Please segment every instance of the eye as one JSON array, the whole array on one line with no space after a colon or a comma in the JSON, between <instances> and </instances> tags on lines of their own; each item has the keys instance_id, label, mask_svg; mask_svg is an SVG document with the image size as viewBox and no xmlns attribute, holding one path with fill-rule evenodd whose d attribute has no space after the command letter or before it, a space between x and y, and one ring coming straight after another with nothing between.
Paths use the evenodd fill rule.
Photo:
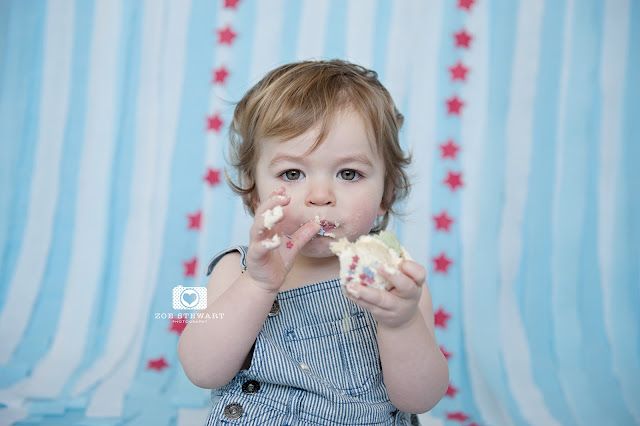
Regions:
<instances>
[{"instance_id":1,"label":"eye","mask_svg":"<svg viewBox=\"0 0 640 426\"><path fill-rule=\"evenodd\" d=\"M349 181L355 180L359 178L360 177L360 173L354 170L346 169L348 170L343 170L339 172L339 175L341 179Z\"/></svg>"},{"instance_id":2,"label":"eye","mask_svg":"<svg viewBox=\"0 0 640 426\"><path fill-rule=\"evenodd\" d=\"M293 181L301 179L303 177L303 173L301 171L297 170L290 170L283 172L281 176L286 180Z\"/></svg>"}]
</instances>

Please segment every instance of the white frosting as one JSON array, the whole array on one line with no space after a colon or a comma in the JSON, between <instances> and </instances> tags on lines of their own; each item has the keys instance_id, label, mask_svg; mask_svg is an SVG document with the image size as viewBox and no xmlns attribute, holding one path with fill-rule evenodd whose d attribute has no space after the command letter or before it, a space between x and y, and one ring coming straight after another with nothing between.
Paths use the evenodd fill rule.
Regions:
<instances>
[{"instance_id":1,"label":"white frosting","mask_svg":"<svg viewBox=\"0 0 640 426\"><path fill-rule=\"evenodd\" d=\"M264 240L261 242L263 246L264 247L268 249L274 248L280 245L280 240L279 236L276 234L269 240Z\"/></svg>"},{"instance_id":2,"label":"white frosting","mask_svg":"<svg viewBox=\"0 0 640 426\"><path fill-rule=\"evenodd\" d=\"M278 205L262 213L264 220L264 225L269 231L273 227L275 223L283 217L283 210L282 206Z\"/></svg>"}]
</instances>

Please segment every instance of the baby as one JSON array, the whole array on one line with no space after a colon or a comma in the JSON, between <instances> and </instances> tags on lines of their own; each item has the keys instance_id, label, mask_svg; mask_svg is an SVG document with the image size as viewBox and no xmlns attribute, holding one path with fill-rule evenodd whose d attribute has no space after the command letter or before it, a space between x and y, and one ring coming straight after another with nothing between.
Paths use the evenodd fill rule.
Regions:
<instances>
[{"instance_id":1,"label":"baby","mask_svg":"<svg viewBox=\"0 0 640 426\"><path fill-rule=\"evenodd\" d=\"M390 291L363 286L344 292L339 279L339 258L330 251L330 243L344 237L354 242L358 237L383 230L397 202L407 195L409 184L405 169L410 161L399 145L398 133L404 119L373 71L340 60L298 62L276 68L250 89L237 105L231 127L231 162L237 173L229 182L254 218L247 247L234 247L215 256L209 266L207 312L225 312L224 319L188 324L179 341L178 354L187 377L197 386L213 389L214 404L207 424L300 424L372 424L383 425L410 424L410 413L422 413L431 409L445 394L448 383L448 365L435 340L432 303L423 267L409 259L402 262L394 275L379 269L392 286Z\"/></svg>"}]
</instances>

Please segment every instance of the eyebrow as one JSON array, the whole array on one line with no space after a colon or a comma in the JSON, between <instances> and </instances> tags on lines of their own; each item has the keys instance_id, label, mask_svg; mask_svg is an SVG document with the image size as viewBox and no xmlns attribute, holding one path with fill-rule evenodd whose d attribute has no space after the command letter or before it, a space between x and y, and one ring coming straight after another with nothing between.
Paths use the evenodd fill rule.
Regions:
<instances>
[{"instance_id":1,"label":"eyebrow","mask_svg":"<svg viewBox=\"0 0 640 426\"><path fill-rule=\"evenodd\" d=\"M354 163L358 163L364 166L373 167L372 163L368 156L364 154L357 154L355 155L350 155L342 157L338 157L336 160L336 164ZM282 155L276 155L270 162L268 167L272 167L282 162L305 163L305 156L295 156L284 154Z\"/></svg>"}]
</instances>

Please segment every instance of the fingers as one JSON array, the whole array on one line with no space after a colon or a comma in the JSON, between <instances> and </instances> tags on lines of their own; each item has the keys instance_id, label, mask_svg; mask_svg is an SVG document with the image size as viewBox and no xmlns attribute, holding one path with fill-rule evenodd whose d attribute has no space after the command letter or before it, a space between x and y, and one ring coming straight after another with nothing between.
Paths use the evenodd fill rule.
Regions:
<instances>
[{"instance_id":1,"label":"fingers","mask_svg":"<svg viewBox=\"0 0 640 426\"><path fill-rule=\"evenodd\" d=\"M421 265L411 261L405 261L400 264L398 273L390 273L383 268L378 269L378 272L393 285L393 289L390 291L401 297L406 299L409 298L413 298L420 294L420 289L425 279L426 273Z\"/></svg>"},{"instance_id":2,"label":"fingers","mask_svg":"<svg viewBox=\"0 0 640 426\"><path fill-rule=\"evenodd\" d=\"M297 246L298 250L309 242L318 232L321 228L321 225L314 221L310 221L303 225L291 235L289 237L292 243Z\"/></svg>"},{"instance_id":3,"label":"fingers","mask_svg":"<svg viewBox=\"0 0 640 426\"><path fill-rule=\"evenodd\" d=\"M355 302L361 306L370 310L374 309L378 311L388 311L396 309L401 301L416 301L420 299L422 285L425 281L426 273L425 269L420 265L412 261L404 261L400 266L399 271L395 273L390 273L381 268L377 271L394 286L392 289L387 291L361 285L354 282L349 283L346 288L347 295Z\"/></svg>"},{"instance_id":4,"label":"fingers","mask_svg":"<svg viewBox=\"0 0 640 426\"><path fill-rule=\"evenodd\" d=\"M271 196L263 202L259 206L255 213L255 217L253 225L250 232L252 238L257 239L273 238L270 232L278 222L282 221L284 217L284 213L281 207L288 205L290 201L290 197L285 192L284 187L280 187L272 192Z\"/></svg>"},{"instance_id":5,"label":"fingers","mask_svg":"<svg viewBox=\"0 0 640 426\"><path fill-rule=\"evenodd\" d=\"M403 261L400 265L400 270L410 277L418 286L422 286L426 279L426 269L421 265L413 261Z\"/></svg>"},{"instance_id":6,"label":"fingers","mask_svg":"<svg viewBox=\"0 0 640 426\"><path fill-rule=\"evenodd\" d=\"M360 305L370 310L372 310L368 307L377 307L384 310L390 309L392 306L392 302L389 297L389 293L387 291L362 285L351 281L346 287L346 293L350 298Z\"/></svg>"}]
</instances>

